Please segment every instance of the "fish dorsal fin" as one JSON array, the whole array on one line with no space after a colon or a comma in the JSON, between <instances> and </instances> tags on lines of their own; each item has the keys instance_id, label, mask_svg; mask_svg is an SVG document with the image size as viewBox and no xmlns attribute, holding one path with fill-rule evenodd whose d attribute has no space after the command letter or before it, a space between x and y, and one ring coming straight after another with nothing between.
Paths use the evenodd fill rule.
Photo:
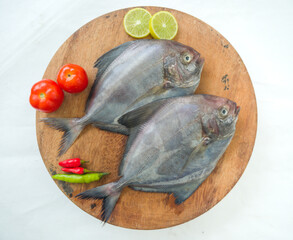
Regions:
<instances>
[{"instance_id":1,"label":"fish dorsal fin","mask_svg":"<svg viewBox=\"0 0 293 240\"><path fill-rule=\"evenodd\" d=\"M128 41L130 42L126 42L107 52L97 59L94 65L95 68L98 68L98 72L96 76L95 80L91 88L91 90L87 100L86 107L87 109L88 105L89 99L91 99L93 93L95 88L99 81L101 77L106 70L113 61L119 56L131 45L136 41Z\"/></svg>"},{"instance_id":2,"label":"fish dorsal fin","mask_svg":"<svg viewBox=\"0 0 293 240\"><path fill-rule=\"evenodd\" d=\"M127 113L118 119L118 123L119 123L127 127L128 128L132 128L144 123L150 119L153 114L168 102L168 99L163 99L145 105Z\"/></svg>"},{"instance_id":3,"label":"fish dorsal fin","mask_svg":"<svg viewBox=\"0 0 293 240\"><path fill-rule=\"evenodd\" d=\"M97 76L101 75L115 59L131 45L136 41L128 41L130 42L126 42L116 47L102 55L101 57L97 59L94 65L94 67L99 69Z\"/></svg>"}]
</instances>

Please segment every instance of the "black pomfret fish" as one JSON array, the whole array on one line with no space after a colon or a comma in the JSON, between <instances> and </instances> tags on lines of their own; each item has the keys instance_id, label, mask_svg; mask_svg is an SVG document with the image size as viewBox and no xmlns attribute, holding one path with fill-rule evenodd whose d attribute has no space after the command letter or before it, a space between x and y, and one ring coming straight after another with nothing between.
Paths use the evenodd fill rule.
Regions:
<instances>
[{"instance_id":1,"label":"black pomfret fish","mask_svg":"<svg viewBox=\"0 0 293 240\"><path fill-rule=\"evenodd\" d=\"M204 60L196 50L177 42L168 40L162 40L146 39L127 42L111 50L98 59L95 64L98 69L96 79L92 87L86 104L84 117L80 118L45 118L41 120L50 126L64 132L59 151L59 156L66 152L86 125L93 124L100 129L129 135L128 128L116 122L122 115L137 108L156 100L171 97L189 95L193 94L199 83Z\"/></svg>"},{"instance_id":2,"label":"black pomfret fish","mask_svg":"<svg viewBox=\"0 0 293 240\"><path fill-rule=\"evenodd\" d=\"M192 96L178 97L160 100L146 105L128 113L117 121L131 129L123 157L120 164L119 175L122 177L116 182L109 183L86 191L77 195L78 198L85 199L103 199L102 218L105 223L109 218L124 187L128 186L135 190L150 192L160 192L172 194L176 197L175 203L179 204L186 200L201 184L210 174L215 167L218 161L228 146L235 132L235 127L240 109L234 102L227 99L210 95L196 95Z\"/></svg>"}]
</instances>

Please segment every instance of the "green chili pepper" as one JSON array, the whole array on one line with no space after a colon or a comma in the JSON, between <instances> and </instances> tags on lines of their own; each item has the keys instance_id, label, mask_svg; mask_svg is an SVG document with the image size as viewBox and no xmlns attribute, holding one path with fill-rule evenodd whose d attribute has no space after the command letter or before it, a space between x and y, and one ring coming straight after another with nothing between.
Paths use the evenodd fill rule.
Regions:
<instances>
[{"instance_id":1,"label":"green chili pepper","mask_svg":"<svg viewBox=\"0 0 293 240\"><path fill-rule=\"evenodd\" d=\"M103 176L108 174L110 173L89 173L81 175L77 174L57 174L52 176L52 178L58 180L73 183L91 183L91 182L100 180Z\"/></svg>"}]
</instances>

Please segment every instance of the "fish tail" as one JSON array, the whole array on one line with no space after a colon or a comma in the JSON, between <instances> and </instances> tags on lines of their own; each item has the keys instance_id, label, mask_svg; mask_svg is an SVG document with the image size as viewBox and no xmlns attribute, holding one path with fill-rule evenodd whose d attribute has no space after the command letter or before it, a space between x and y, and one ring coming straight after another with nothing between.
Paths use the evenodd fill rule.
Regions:
<instances>
[{"instance_id":1,"label":"fish tail","mask_svg":"<svg viewBox=\"0 0 293 240\"><path fill-rule=\"evenodd\" d=\"M108 220L120 196L122 189L122 188L117 186L119 185L115 182L111 183L100 186L96 188L91 189L74 196L80 199L103 199L101 214L102 221L106 223Z\"/></svg>"},{"instance_id":2,"label":"fish tail","mask_svg":"<svg viewBox=\"0 0 293 240\"><path fill-rule=\"evenodd\" d=\"M58 151L58 156L60 156L66 152L74 142L77 138L85 126L85 125L79 122L78 123L79 118L44 118L40 120L49 126L58 130L64 132Z\"/></svg>"}]
</instances>

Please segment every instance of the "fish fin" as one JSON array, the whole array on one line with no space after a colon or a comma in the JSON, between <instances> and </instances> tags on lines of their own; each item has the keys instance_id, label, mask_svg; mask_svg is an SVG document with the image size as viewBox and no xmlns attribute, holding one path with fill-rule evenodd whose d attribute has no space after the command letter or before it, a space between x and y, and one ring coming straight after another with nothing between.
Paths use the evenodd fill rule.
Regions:
<instances>
[{"instance_id":1,"label":"fish fin","mask_svg":"<svg viewBox=\"0 0 293 240\"><path fill-rule=\"evenodd\" d=\"M139 127L137 127L129 129L129 137L128 137L124 152L122 160L121 160L118 173L120 177L122 175L122 171L124 166L125 160L126 155L127 155L129 150L132 145L133 141L136 139L137 133L138 133L140 129Z\"/></svg>"},{"instance_id":2,"label":"fish fin","mask_svg":"<svg viewBox=\"0 0 293 240\"><path fill-rule=\"evenodd\" d=\"M202 183L205 179L206 178L200 178L193 182L189 183L187 183L179 187L173 189L173 191L172 191L175 198L175 202L178 206L180 204L190 197L197 189Z\"/></svg>"},{"instance_id":3,"label":"fish fin","mask_svg":"<svg viewBox=\"0 0 293 240\"><path fill-rule=\"evenodd\" d=\"M206 178L200 178L195 181L188 183L185 184L166 187L166 186L155 187L149 186L134 186L130 185L129 187L133 189L134 190L148 192L157 192L173 194L175 198L175 202L176 204L180 204L183 202L192 195L205 179Z\"/></svg>"},{"instance_id":4,"label":"fish fin","mask_svg":"<svg viewBox=\"0 0 293 240\"><path fill-rule=\"evenodd\" d=\"M88 108L89 98L90 100L94 92L95 88L99 81L101 77L111 63L123 52L132 44L133 44L133 41L128 41L130 42L126 42L109 51L104 54L99 58L98 58L94 64L94 68L98 68L98 72L96 76L95 80L91 88L86 104L86 109Z\"/></svg>"},{"instance_id":5,"label":"fish fin","mask_svg":"<svg viewBox=\"0 0 293 240\"><path fill-rule=\"evenodd\" d=\"M138 98L132 103L128 106L127 110L131 109L134 106L138 103L142 101L142 100L147 98L150 97L157 96L161 94L162 94L168 90L162 85L163 86L158 85L156 86L155 86L147 91L146 93L142 95Z\"/></svg>"},{"instance_id":6,"label":"fish fin","mask_svg":"<svg viewBox=\"0 0 293 240\"><path fill-rule=\"evenodd\" d=\"M118 124L108 124L96 122L97 123L93 123L94 126L102 130L104 130L108 131L122 134L127 135L129 135L129 129L126 127L122 125Z\"/></svg>"},{"instance_id":7,"label":"fish fin","mask_svg":"<svg viewBox=\"0 0 293 240\"><path fill-rule=\"evenodd\" d=\"M43 122L49 126L60 131L64 132L59 147L58 152L58 156L60 156L66 152L71 146L77 138L83 129L84 125L76 122L80 119L78 118L44 118L39 121Z\"/></svg>"},{"instance_id":8,"label":"fish fin","mask_svg":"<svg viewBox=\"0 0 293 240\"><path fill-rule=\"evenodd\" d=\"M182 168L182 172L192 160L194 160L199 151L201 151L201 148L208 145L210 143L211 139L208 137L203 137L199 144L197 145L189 156Z\"/></svg>"},{"instance_id":9,"label":"fish fin","mask_svg":"<svg viewBox=\"0 0 293 240\"><path fill-rule=\"evenodd\" d=\"M168 101L168 99L163 99L145 105L141 107L127 113L122 116L118 119L118 123L119 123L127 127L128 128L132 128L146 122L146 121L150 119L153 114L161 107L165 105Z\"/></svg>"},{"instance_id":10,"label":"fish fin","mask_svg":"<svg viewBox=\"0 0 293 240\"><path fill-rule=\"evenodd\" d=\"M116 204L120 196L122 188L117 187L117 183L113 182L115 183L110 183L88 190L77 195L74 197L81 199L101 199L103 200L102 205L101 215L102 221L106 223L115 207Z\"/></svg>"},{"instance_id":11,"label":"fish fin","mask_svg":"<svg viewBox=\"0 0 293 240\"><path fill-rule=\"evenodd\" d=\"M105 71L110 64L123 52L131 45L136 41L128 41L112 49L104 54L99 58L96 61L94 65L94 67L98 68L100 72L101 71Z\"/></svg>"},{"instance_id":12,"label":"fish fin","mask_svg":"<svg viewBox=\"0 0 293 240\"><path fill-rule=\"evenodd\" d=\"M150 192L156 192L171 193L168 189L169 188L157 188L145 186L133 185L129 185L130 188L137 191Z\"/></svg>"}]
</instances>

